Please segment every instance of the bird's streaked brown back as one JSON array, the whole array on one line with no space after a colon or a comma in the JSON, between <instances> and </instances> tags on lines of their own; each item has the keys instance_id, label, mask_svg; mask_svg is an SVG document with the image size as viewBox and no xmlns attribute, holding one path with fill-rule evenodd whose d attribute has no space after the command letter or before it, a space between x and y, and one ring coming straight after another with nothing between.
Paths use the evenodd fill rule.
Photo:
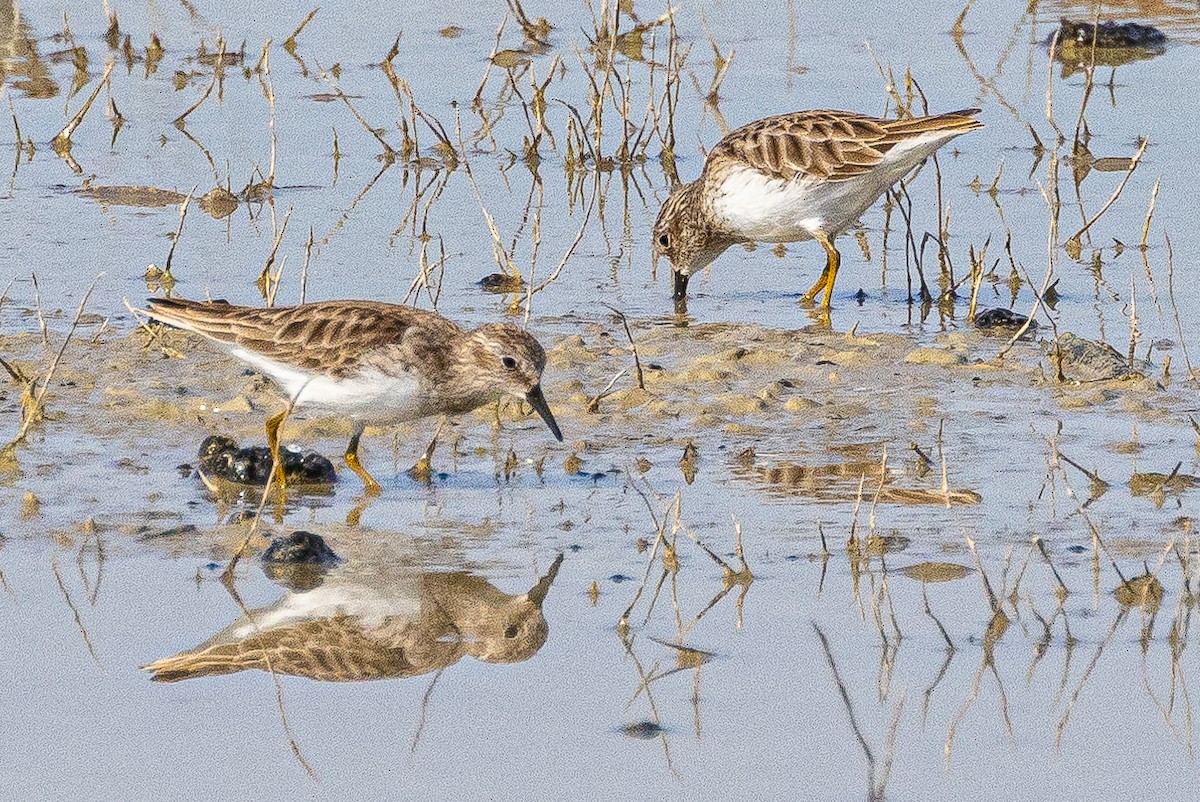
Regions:
<instances>
[{"instance_id":1,"label":"bird's streaked brown back","mask_svg":"<svg viewBox=\"0 0 1200 802\"><path fill-rule=\"evenodd\" d=\"M372 350L404 342L405 334L418 327L429 334L424 339L430 342L441 342L462 332L457 325L436 313L401 305L370 301L337 300L274 308L238 306L225 303L153 298L147 301L149 316L168 324L197 333L215 341L238 346L273 360L303 369L339 377L354 372L362 355Z\"/></svg>"},{"instance_id":2,"label":"bird's streaked brown back","mask_svg":"<svg viewBox=\"0 0 1200 802\"><path fill-rule=\"evenodd\" d=\"M154 681L171 682L207 676L225 675L249 669L272 670L279 673L327 681L357 681L410 676L428 671L430 667L414 665L408 658L403 643L388 644L364 632L360 623L348 617L299 622L285 627L269 628L243 639L204 646L153 662L145 666Z\"/></svg>"},{"instance_id":3,"label":"bird's streaked brown back","mask_svg":"<svg viewBox=\"0 0 1200 802\"><path fill-rule=\"evenodd\" d=\"M967 109L959 111L923 117L886 120L845 111L815 110L779 115L758 120L734 130L717 143L709 154L706 163L706 172L727 158L741 161L773 177L789 180L798 175L830 180L848 179L868 172L883 160L888 151L901 142L933 132L960 133L983 127L974 117L980 109Z\"/></svg>"}]
</instances>

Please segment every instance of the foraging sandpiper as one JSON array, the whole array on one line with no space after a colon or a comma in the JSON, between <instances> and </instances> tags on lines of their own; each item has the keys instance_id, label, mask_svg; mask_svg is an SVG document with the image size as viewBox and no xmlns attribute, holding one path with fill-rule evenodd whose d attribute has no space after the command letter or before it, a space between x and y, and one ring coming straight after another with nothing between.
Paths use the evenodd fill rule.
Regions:
<instances>
[{"instance_id":1,"label":"foraging sandpiper","mask_svg":"<svg viewBox=\"0 0 1200 802\"><path fill-rule=\"evenodd\" d=\"M464 572L420 572L393 567L332 572L317 588L288 593L270 606L249 611L199 646L142 666L156 682L171 682L256 669L326 681L342 682L411 677L443 669L467 655L488 663L515 663L529 659L543 646L549 631L542 607L563 560L561 553L527 594L505 594L483 578Z\"/></svg>"},{"instance_id":2,"label":"foraging sandpiper","mask_svg":"<svg viewBox=\"0 0 1200 802\"><path fill-rule=\"evenodd\" d=\"M366 424L399 423L437 414L462 414L506 396L522 397L538 412L559 442L563 436L543 395L540 382L546 354L536 339L521 327L505 323L484 325L470 332L435 312L383 302L344 300L308 303L299 306L267 308L236 306L220 301L204 302L155 298L147 300L149 315L156 320L199 334L226 346L230 353L275 380L284 389L295 408L310 408L323 415L350 418L354 427L345 454L346 464L362 479L369 493L378 493L382 488L360 463L356 451ZM278 455L278 431L287 411L269 417L265 426L272 454ZM276 458L276 483L283 487L280 459Z\"/></svg>"},{"instance_id":3,"label":"foraging sandpiper","mask_svg":"<svg viewBox=\"0 0 1200 802\"><path fill-rule=\"evenodd\" d=\"M807 306L824 290L823 309L828 310L841 257L833 241L892 185L953 137L983 126L975 118L978 108L937 115L902 119L878 119L849 112L824 110L806 111L764 118L730 132L709 152L699 179L674 189L661 209L653 229L653 253L669 257L674 275L674 296L678 302L685 298L689 276L711 263L731 245L750 242L791 242L816 239L827 252L826 268L802 300Z\"/></svg>"}]
</instances>

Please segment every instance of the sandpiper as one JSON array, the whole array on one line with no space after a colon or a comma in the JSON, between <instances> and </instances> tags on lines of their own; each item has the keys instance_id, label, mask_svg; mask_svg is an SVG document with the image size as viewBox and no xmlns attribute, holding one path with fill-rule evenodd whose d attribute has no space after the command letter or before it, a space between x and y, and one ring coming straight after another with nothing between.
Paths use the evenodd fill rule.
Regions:
<instances>
[{"instance_id":1,"label":"sandpiper","mask_svg":"<svg viewBox=\"0 0 1200 802\"><path fill-rule=\"evenodd\" d=\"M369 494L380 493L381 487L359 462L357 448L366 424L399 423L437 414L462 414L506 396L522 397L538 412L559 442L563 436L543 395L540 383L546 352L532 335L512 323L488 324L469 332L437 313L401 305L373 301L339 300L270 308L235 306L222 301L203 302L155 298L147 300L150 317L221 343L232 354L278 382L296 408L309 408L321 415L349 418L354 424L345 455L346 463L363 481ZM284 486L278 453L278 431L287 411L272 416L265 422L269 448L275 456L275 482Z\"/></svg>"},{"instance_id":2,"label":"sandpiper","mask_svg":"<svg viewBox=\"0 0 1200 802\"><path fill-rule=\"evenodd\" d=\"M372 569L336 570L313 590L288 593L268 607L251 610L198 647L143 665L157 682L171 682L256 669L326 681L355 681L411 677L443 669L468 655L488 663L515 663L529 659L543 646L549 631L542 607L564 557L560 554L527 594L505 594L483 578L467 573L416 572L404 567Z\"/></svg>"},{"instance_id":3,"label":"sandpiper","mask_svg":"<svg viewBox=\"0 0 1200 802\"><path fill-rule=\"evenodd\" d=\"M673 190L660 211L653 230L653 253L669 257L674 275L674 298L684 300L689 277L712 262L731 245L752 242L791 242L816 239L827 252L826 268L802 300L807 306L824 290L823 308L828 310L841 257L834 245L835 237L847 228L891 186L952 138L982 126L974 117L980 109L970 109L931 116L900 119L879 119L844 111L820 110L798 112L765 118L736 129L720 140L707 156L700 178Z\"/></svg>"}]
</instances>

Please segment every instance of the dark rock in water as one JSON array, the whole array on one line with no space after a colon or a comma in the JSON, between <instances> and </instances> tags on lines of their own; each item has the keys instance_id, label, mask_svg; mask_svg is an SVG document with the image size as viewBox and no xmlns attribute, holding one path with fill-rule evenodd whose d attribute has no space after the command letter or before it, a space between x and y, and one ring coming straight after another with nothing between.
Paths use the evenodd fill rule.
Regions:
<instances>
[{"instance_id":1,"label":"dark rock in water","mask_svg":"<svg viewBox=\"0 0 1200 802\"><path fill-rule=\"evenodd\" d=\"M628 737L646 740L654 738L667 732L666 728L655 722L647 720L626 724L621 728L621 732Z\"/></svg>"},{"instance_id":2,"label":"dark rock in water","mask_svg":"<svg viewBox=\"0 0 1200 802\"><path fill-rule=\"evenodd\" d=\"M137 537L138 542L146 542L161 539L193 535L199 531L195 525L189 524L184 524L164 530L142 532Z\"/></svg>"},{"instance_id":3,"label":"dark rock in water","mask_svg":"<svg viewBox=\"0 0 1200 802\"><path fill-rule=\"evenodd\" d=\"M1063 19L1058 29L1046 41L1047 45L1054 45L1053 57L1063 64L1063 77L1068 77L1078 71L1085 70L1090 65L1113 67L1158 56L1166 51L1167 37L1160 29L1138 23L1106 21L1095 23L1088 21L1079 22Z\"/></svg>"},{"instance_id":4,"label":"dark rock in water","mask_svg":"<svg viewBox=\"0 0 1200 802\"><path fill-rule=\"evenodd\" d=\"M303 529L290 534L274 538L261 558L263 563L282 564L298 564L319 565L330 567L343 561L329 547L321 536Z\"/></svg>"},{"instance_id":5,"label":"dark rock in water","mask_svg":"<svg viewBox=\"0 0 1200 802\"><path fill-rule=\"evenodd\" d=\"M1058 337L1056 350L1061 357L1061 368L1064 375L1068 380L1083 382L1136 379L1144 376L1147 364L1137 359L1132 366L1127 358L1108 344L1084 339L1067 331ZM1055 359L1055 354L1052 350L1050 359Z\"/></svg>"},{"instance_id":6,"label":"dark rock in water","mask_svg":"<svg viewBox=\"0 0 1200 802\"><path fill-rule=\"evenodd\" d=\"M313 533L301 530L285 536L276 537L261 557L264 572L269 578L293 591L304 592L317 587L321 584L327 571L343 561L328 546L322 537Z\"/></svg>"},{"instance_id":7,"label":"dark rock in water","mask_svg":"<svg viewBox=\"0 0 1200 802\"><path fill-rule=\"evenodd\" d=\"M234 213L238 206L238 198L228 190L217 186L199 198L197 202L205 212L215 219L222 219Z\"/></svg>"},{"instance_id":8,"label":"dark rock in water","mask_svg":"<svg viewBox=\"0 0 1200 802\"><path fill-rule=\"evenodd\" d=\"M214 455L231 450L236 451L237 447L236 441L228 437L217 435L211 435L203 440L199 448L198 457L202 463Z\"/></svg>"},{"instance_id":9,"label":"dark rock in water","mask_svg":"<svg viewBox=\"0 0 1200 802\"><path fill-rule=\"evenodd\" d=\"M1005 308L995 308L985 310L976 314L974 322L975 327L986 333L1010 336L1024 326L1029 319L1028 317ZM1025 331L1025 336L1030 336L1037 331L1038 325L1036 320L1029 323L1029 328Z\"/></svg>"},{"instance_id":10,"label":"dark rock in water","mask_svg":"<svg viewBox=\"0 0 1200 802\"><path fill-rule=\"evenodd\" d=\"M1119 604L1123 607L1144 607L1147 611L1152 613L1158 611L1164 596L1164 589L1160 581L1147 569L1145 573L1131 578L1125 581L1113 591Z\"/></svg>"},{"instance_id":11,"label":"dark rock in water","mask_svg":"<svg viewBox=\"0 0 1200 802\"><path fill-rule=\"evenodd\" d=\"M1136 496L1154 496L1158 494L1179 494L1187 490L1200 486L1200 477L1176 471L1170 474L1146 472L1134 472L1131 476L1129 483L1131 495Z\"/></svg>"},{"instance_id":12,"label":"dark rock in water","mask_svg":"<svg viewBox=\"0 0 1200 802\"><path fill-rule=\"evenodd\" d=\"M273 468L273 460L269 449L264 446L238 448L237 442L228 437L214 435L206 438L201 444L198 454L200 475L209 485L214 480L221 480L239 485L261 487L266 485ZM289 485L328 485L336 481L336 474L330 461L316 452L303 453L286 448L281 450L285 478Z\"/></svg>"},{"instance_id":13,"label":"dark rock in water","mask_svg":"<svg viewBox=\"0 0 1200 802\"><path fill-rule=\"evenodd\" d=\"M479 283L486 292L503 293L520 292L523 288L523 281L519 276L500 273L494 273L482 278Z\"/></svg>"},{"instance_id":14,"label":"dark rock in water","mask_svg":"<svg viewBox=\"0 0 1200 802\"><path fill-rule=\"evenodd\" d=\"M1062 18L1058 31L1058 40L1060 45L1070 41L1091 48L1120 48L1165 49L1167 38L1163 32L1152 26L1129 22L1102 21L1095 23L1088 21L1079 22Z\"/></svg>"}]
</instances>

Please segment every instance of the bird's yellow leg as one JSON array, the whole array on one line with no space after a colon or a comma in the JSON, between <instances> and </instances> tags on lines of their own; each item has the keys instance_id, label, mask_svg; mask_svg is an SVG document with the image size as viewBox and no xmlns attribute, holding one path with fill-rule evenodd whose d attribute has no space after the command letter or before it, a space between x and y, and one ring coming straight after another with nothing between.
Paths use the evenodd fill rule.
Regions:
<instances>
[{"instance_id":1,"label":"bird's yellow leg","mask_svg":"<svg viewBox=\"0 0 1200 802\"><path fill-rule=\"evenodd\" d=\"M355 424L353 432L344 455L347 466L358 475L365 485L365 492L369 495L379 495L382 491L381 485L368 473L359 460L357 452L361 436L365 427L364 423L359 422Z\"/></svg>"},{"instance_id":2,"label":"bird's yellow leg","mask_svg":"<svg viewBox=\"0 0 1200 802\"><path fill-rule=\"evenodd\" d=\"M432 439L421 457L410 470L411 476L418 481L429 483L432 477L432 458L434 454L439 437L445 424L445 420L443 417L439 422Z\"/></svg>"},{"instance_id":3,"label":"bird's yellow leg","mask_svg":"<svg viewBox=\"0 0 1200 802\"><path fill-rule=\"evenodd\" d=\"M834 245L833 240L823 232L818 232L813 236L822 246L827 254L827 265L825 271L825 295L823 306L826 310L830 308L833 288L840 265L840 254Z\"/></svg>"},{"instance_id":4,"label":"bird's yellow leg","mask_svg":"<svg viewBox=\"0 0 1200 802\"><path fill-rule=\"evenodd\" d=\"M840 264L840 255L829 236L821 231L813 232L813 239L820 243L827 253L827 263L818 279L810 289L802 298L802 303L806 305L811 304L824 289L825 297L822 305L826 310L830 307L833 288Z\"/></svg>"},{"instance_id":5,"label":"bird's yellow leg","mask_svg":"<svg viewBox=\"0 0 1200 802\"><path fill-rule=\"evenodd\" d=\"M827 264L812 287L802 297L801 304L805 306L809 306L825 287L827 282L829 271Z\"/></svg>"},{"instance_id":6,"label":"bird's yellow leg","mask_svg":"<svg viewBox=\"0 0 1200 802\"><path fill-rule=\"evenodd\" d=\"M272 458L275 483L280 490L286 489L286 482L279 445L279 430L289 411L285 410L268 418L265 425L268 446Z\"/></svg>"}]
</instances>

